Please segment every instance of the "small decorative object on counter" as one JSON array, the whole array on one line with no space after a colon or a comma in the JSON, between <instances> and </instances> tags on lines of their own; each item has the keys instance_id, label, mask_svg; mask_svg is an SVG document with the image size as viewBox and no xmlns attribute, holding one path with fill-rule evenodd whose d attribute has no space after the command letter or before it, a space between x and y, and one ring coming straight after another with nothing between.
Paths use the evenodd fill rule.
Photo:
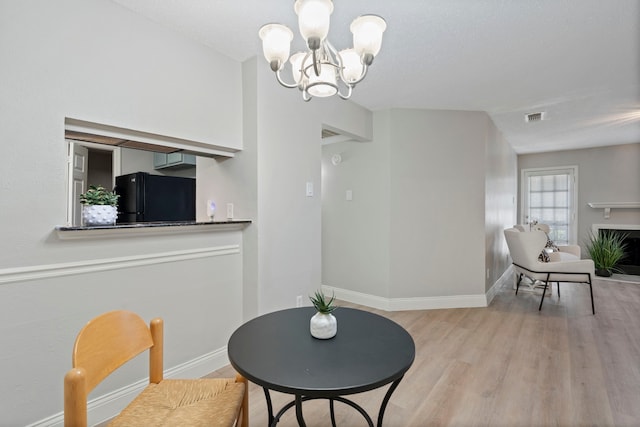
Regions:
<instances>
[{"instance_id":1,"label":"small decorative object on counter","mask_svg":"<svg viewBox=\"0 0 640 427\"><path fill-rule=\"evenodd\" d=\"M82 213L83 224L87 226L114 225L117 218L117 203L119 195L112 191L108 191L104 187L91 185L87 191L80 195L80 202L83 206Z\"/></svg>"},{"instance_id":2,"label":"small decorative object on counter","mask_svg":"<svg viewBox=\"0 0 640 427\"><path fill-rule=\"evenodd\" d=\"M327 299L322 291L316 291L314 297L310 296L310 299L317 312L310 320L310 332L313 337L320 339L329 339L335 336L337 332L337 321L335 317L332 313L337 307L333 305L335 298L334 294L327 302Z\"/></svg>"},{"instance_id":3,"label":"small decorative object on counter","mask_svg":"<svg viewBox=\"0 0 640 427\"><path fill-rule=\"evenodd\" d=\"M212 220L213 222L215 213L216 207L216 205L214 201L212 200L208 200L207 203L207 215L210 219L211 222Z\"/></svg>"}]
</instances>

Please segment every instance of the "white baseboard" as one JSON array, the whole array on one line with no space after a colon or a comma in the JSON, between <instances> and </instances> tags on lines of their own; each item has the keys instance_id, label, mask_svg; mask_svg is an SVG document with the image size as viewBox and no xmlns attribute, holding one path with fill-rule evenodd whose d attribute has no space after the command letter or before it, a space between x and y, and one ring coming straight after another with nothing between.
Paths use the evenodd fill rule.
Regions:
<instances>
[{"instance_id":1,"label":"white baseboard","mask_svg":"<svg viewBox=\"0 0 640 427\"><path fill-rule=\"evenodd\" d=\"M485 294L471 295L463 295L432 297L392 298L385 298L344 289L323 285L322 288L326 294L334 293L337 299L378 309L388 311L419 310L453 308L487 307L487 298Z\"/></svg>"},{"instance_id":2,"label":"white baseboard","mask_svg":"<svg viewBox=\"0 0 640 427\"><path fill-rule=\"evenodd\" d=\"M142 391L149 382L146 378L91 400L87 404L88 418L88 425L95 425L115 416L138 394ZM164 378L199 378L228 364L227 348L225 347L193 359L164 371ZM64 419L64 414L61 412L31 424L25 427L63 427Z\"/></svg>"},{"instance_id":3,"label":"white baseboard","mask_svg":"<svg viewBox=\"0 0 640 427\"><path fill-rule=\"evenodd\" d=\"M515 272L513 265L509 265L509 266L501 276L491 287L486 294L487 305L489 305L495 296L499 289L509 282L513 283L513 279Z\"/></svg>"}]
</instances>

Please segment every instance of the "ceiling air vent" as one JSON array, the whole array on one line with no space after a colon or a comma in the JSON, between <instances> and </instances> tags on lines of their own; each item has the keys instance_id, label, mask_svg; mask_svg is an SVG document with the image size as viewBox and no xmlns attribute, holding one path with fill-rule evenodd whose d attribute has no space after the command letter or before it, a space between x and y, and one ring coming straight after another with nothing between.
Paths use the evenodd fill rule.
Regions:
<instances>
[{"instance_id":1,"label":"ceiling air vent","mask_svg":"<svg viewBox=\"0 0 640 427\"><path fill-rule=\"evenodd\" d=\"M534 122L541 121L545 119L545 112L537 112L535 113L530 113L525 115L525 121L528 122Z\"/></svg>"}]
</instances>

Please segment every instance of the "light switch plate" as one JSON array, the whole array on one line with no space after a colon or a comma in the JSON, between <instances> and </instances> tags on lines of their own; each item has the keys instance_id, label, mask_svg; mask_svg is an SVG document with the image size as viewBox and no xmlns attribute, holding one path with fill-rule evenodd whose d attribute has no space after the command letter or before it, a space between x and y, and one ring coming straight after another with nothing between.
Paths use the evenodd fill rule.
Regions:
<instances>
[{"instance_id":1,"label":"light switch plate","mask_svg":"<svg viewBox=\"0 0 640 427\"><path fill-rule=\"evenodd\" d=\"M314 193L313 187L313 183L311 182L307 182L306 185L306 196L309 197L313 197L313 191Z\"/></svg>"}]
</instances>

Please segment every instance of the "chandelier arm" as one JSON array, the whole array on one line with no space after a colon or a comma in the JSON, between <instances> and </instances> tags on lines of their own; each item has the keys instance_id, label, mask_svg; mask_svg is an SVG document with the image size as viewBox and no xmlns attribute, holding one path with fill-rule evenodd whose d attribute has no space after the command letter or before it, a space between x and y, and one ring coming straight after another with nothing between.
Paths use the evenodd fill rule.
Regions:
<instances>
[{"instance_id":1,"label":"chandelier arm","mask_svg":"<svg viewBox=\"0 0 640 427\"><path fill-rule=\"evenodd\" d=\"M331 43L327 38L323 42L326 51L328 51L335 57L337 62L341 65L341 60L337 50Z\"/></svg>"},{"instance_id":2,"label":"chandelier arm","mask_svg":"<svg viewBox=\"0 0 640 427\"><path fill-rule=\"evenodd\" d=\"M314 71L316 76L320 76L320 72L319 65L317 59L316 52L317 54L318 49L315 49L311 51L312 55L313 65Z\"/></svg>"},{"instance_id":3,"label":"chandelier arm","mask_svg":"<svg viewBox=\"0 0 640 427\"><path fill-rule=\"evenodd\" d=\"M362 72L360 76L357 80L349 82L346 83L353 86L362 81L366 76L368 71L368 67L366 64L362 64ZM342 80L346 82L346 79L345 79L341 68L340 70L340 76Z\"/></svg>"},{"instance_id":4,"label":"chandelier arm","mask_svg":"<svg viewBox=\"0 0 640 427\"><path fill-rule=\"evenodd\" d=\"M350 98L352 93L353 86L349 84L348 86L347 84L348 90L348 91L346 95L343 94L339 91L338 90L337 94L341 99L346 100Z\"/></svg>"},{"instance_id":5,"label":"chandelier arm","mask_svg":"<svg viewBox=\"0 0 640 427\"><path fill-rule=\"evenodd\" d=\"M300 86L296 83L292 84L289 84L283 81L280 74L280 70L277 70L275 73L277 81L283 86L287 88L296 88Z\"/></svg>"}]
</instances>

